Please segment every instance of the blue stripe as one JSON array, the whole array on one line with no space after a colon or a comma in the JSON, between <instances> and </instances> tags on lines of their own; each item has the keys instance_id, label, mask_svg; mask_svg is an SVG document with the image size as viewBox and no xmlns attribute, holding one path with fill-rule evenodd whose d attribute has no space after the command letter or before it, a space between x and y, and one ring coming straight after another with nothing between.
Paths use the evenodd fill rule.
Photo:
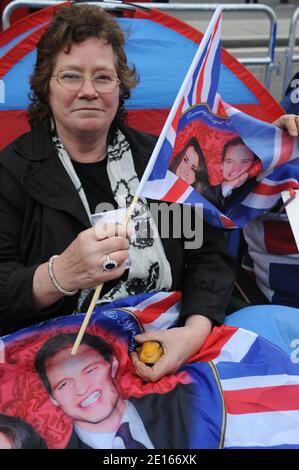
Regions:
<instances>
[{"instance_id":1,"label":"blue stripe","mask_svg":"<svg viewBox=\"0 0 299 470\"><path fill-rule=\"evenodd\" d=\"M169 165L170 158L172 151L172 147L170 143L166 138L162 145L158 156L155 162L154 166L150 175L148 179L149 181L158 180L164 179Z\"/></svg>"},{"instance_id":2,"label":"blue stripe","mask_svg":"<svg viewBox=\"0 0 299 470\"><path fill-rule=\"evenodd\" d=\"M258 337L245 356L240 363L232 362L219 362L217 365L218 372L221 379L229 379L254 376L281 375L279 374L299 375L299 365L291 362L290 356L275 345L263 338Z\"/></svg>"},{"instance_id":3,"label":"blue stripe","mask_svg":"<svg viewBox=\"0 0 299 470\"><path fill-rule=\"evenodd\" d=\"M215 98L218 88L220 74L221 62L221 46L220 42L219 42L215 56L212 69L210 89L208 97L208 103L211 109L212 109L214 104Z\"/></svg>"},{"instance_id":4,"label":"blue stripe","mask_svg":"<svg viewBox=\"0 0 299 470\"><path fill-rule=\"evenodd\" d=\"M194 104L195 104L193 100L193 95L197 77L200 69L204 60L209 44L208 42L204 50L196 67L192 77L192 84L187 98L189 106L191 106Z\"/></svg>"},{"instance_id":5,"label":"blue stripe","mask_svg":"<svg viewBox=\"0 0 299 470\"><path fill-rule=\"evenodd\" d=\"M194 363L184 366L183 370L188 372L191 376L196 387L196 392L197 398L194 402L193 424L190 423L192 430L190 434L191 440L189 448L194 449L204 448L208 449L215 448L219 448L221 441L221 431L223 418L225 418L221 393L215 376L213 372L213 368L207 363Z\"/></svg>"}]
</instances>

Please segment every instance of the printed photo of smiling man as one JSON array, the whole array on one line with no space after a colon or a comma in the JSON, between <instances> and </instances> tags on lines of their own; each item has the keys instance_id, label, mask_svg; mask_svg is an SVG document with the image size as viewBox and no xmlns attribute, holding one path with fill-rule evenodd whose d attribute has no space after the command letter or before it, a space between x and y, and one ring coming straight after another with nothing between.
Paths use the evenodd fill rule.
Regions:
<instances>
[{"instance_id":1,"label":"printed photo of smiling man","mask_svg":"<svg viewBox=\"0 0 299 470\"><path fill-rule=\"evenodd\" d=\"M113 354L112 347L103 339L98 336L85 334L78 352L75 356L70 354L76 335L75 333L62 333L48 339L39 350L35 359L35 367L44 385L51 397L53 404L60 407L63 412L73 420L73 431L66 448L122 449L127 448L154 448L135 407L130 401L123 400L116 387L115 379L119 363Z\"/></svg>"}]
</instances>

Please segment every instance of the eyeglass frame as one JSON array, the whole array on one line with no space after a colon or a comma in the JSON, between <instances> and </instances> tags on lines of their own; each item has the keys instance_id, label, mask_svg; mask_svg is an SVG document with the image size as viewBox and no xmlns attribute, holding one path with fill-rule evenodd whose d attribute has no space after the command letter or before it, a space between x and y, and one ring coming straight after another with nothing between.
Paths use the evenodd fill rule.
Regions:
<instances>
[{"instance_id":1,"label":"eyeglass frame","mask_svg":"<svg viewBox=\"0 0 299 470\"><path fill-rule=\"evenodd\" d=\"M80 87L76 90L72 90L66 87L60 83L59 79L58 74L63 73L63 71L61 71L54 74L52 74L52 78L54 78L61 87L66 90L72 92L79 92L83 86L86 80L90 80L92 82L94 89L96 92L97 93L101 93L108 94L113 92L121 83L121 81L118 76L112 73L108 73L116 79L115 81L116 83L115 88L111 91L107 92L99 91L97 90L94 84L94 78L92 77L88 77L82 76L83 81Z\"/></svg>"}]
</instances>

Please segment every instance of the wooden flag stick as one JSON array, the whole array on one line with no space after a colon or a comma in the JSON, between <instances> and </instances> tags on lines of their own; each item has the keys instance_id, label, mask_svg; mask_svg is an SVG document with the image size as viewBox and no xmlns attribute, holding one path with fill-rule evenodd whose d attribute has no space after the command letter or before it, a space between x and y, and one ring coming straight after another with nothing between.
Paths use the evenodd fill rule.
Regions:
<instances>
[{"instance_id":1,"label":"wooden flag stick","mask_svg":"<svg viewBox=\"0 0 299 470\"><path fill-rule=\"evenodd\" d=\"M88 325L91 315L98 300L103 286L103 282L102 284L98 285L95 291L83 321L72 349L71 352L72 355L76 355L77 352L82 340L84 334ZM126 215L123 225L127 226L133 211L138 200L138 196L135 195L126 213Z\"/></svg>"}]
</instances>

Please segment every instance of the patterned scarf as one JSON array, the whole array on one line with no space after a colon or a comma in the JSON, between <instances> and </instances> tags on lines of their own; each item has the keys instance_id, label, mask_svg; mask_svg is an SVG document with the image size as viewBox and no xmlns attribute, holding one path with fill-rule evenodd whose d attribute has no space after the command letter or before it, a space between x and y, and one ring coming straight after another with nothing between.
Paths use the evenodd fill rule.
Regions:
<instances>
[{"instance_id":1,"label":"patterned scarf","mask_svg":"<svg viewBox=\"0 0 299 470\"><path fill-rule=\"evenodd\" d=\"M131 264L126 280L121 280L109 291L99 299L98 303L109 302L118 298L154 291L168 290L171 288L172 280L171 270L155 223L149 211L146 199L139 199L133 212L132 219L136 234L130 241L129 256ZM108 145L107 172L114 198L120 208L128 207L131 203L139 183L134 164L130 146L122 132L118 130L112 143ZM72 181L91 221L91 215L88 202L82 185L76 173L71 160L58 135L53 133L52 139L62 163ZM92 289L83 289L80 296L78 306L79 312L85 299L90 293Z\"/></svg>"}]
</instances>

